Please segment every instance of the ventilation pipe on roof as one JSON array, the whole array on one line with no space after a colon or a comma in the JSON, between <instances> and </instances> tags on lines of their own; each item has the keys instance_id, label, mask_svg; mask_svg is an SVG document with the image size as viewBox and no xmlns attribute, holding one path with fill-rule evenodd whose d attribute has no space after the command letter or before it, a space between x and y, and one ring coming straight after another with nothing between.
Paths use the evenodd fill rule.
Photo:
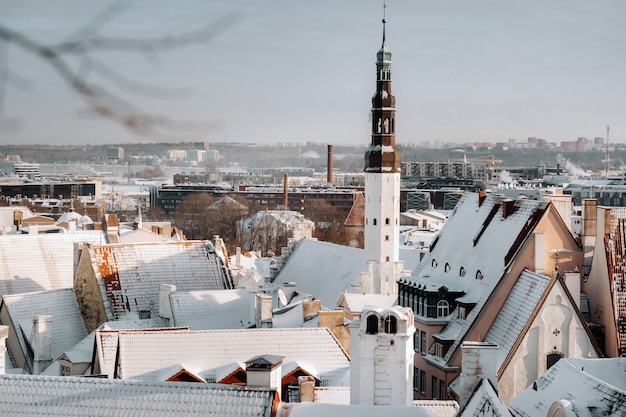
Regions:
<instances>
[{"instance_id":1,"label":"ventilation pipe on roof","mask_svg":"<svg viewBox=\"0 0 626 417\"><path fill-rule=\"evenodd\" d=\"M487 379L492 385L497 393L498 389L497 364L498 345L492 343L471 341L464 341L461 346L462 352L462 367L460 377L460 382L459 403L461 410L465 407L475 390L482 380Z\"/></svg>"},{"instance_id":2,"label":"ventilation pipe on roof","mask_svg":"<svg viewBox=\"0 0 626 417\"><path fill-rule=\"evenodd\" d=\"M9 332L9 327L5 325L0 325L0 375L6 374L5 369L6 344L6 339L8 338Z\"/></svg>"},{"instance_id":3,"label":"ventilation pipe on roof","mask_svg":"<svg viewBox=\"0 0 626 417\"><path fill-rule=\"evenodd\" d=\"M236 247L235 264L235 265L237 268L241 268L241 255L242 255L241 251L241 247L237 246L239 247Z\"/></svg>"},{"instance_id":4,"label":"ventilation pipe on roof","mask_svg":"<svg viewBox=\"0 0 626 417\"><path fill-rule=\"evenodd\" d=\"M502 218L505 219L511 215L514 211L514 200L512 199L506 199L502 201Z\"/></svg>"},{"instance_id":5,"label":"ventilation pipe on roof","mask_svg":"<svg viewBox=\"0 0 626 417\"><path fill-rule=\"evenodd\" d=\"M34 318L33 323L33 327L31 339L31 345L33 352L33 374L37 375L42 373L53 361L53 351L52 347L53 343L52 324L53 319L51 315L41 315Z\"/></svg>"}]
</instances>

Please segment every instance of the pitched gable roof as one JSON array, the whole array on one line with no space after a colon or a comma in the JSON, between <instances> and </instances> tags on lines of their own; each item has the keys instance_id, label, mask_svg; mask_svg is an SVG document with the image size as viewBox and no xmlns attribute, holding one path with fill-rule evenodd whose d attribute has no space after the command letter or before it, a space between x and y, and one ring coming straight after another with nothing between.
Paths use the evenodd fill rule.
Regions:
<instances>
[{"instance_id":1,"label":"pitched gable roof","mask_svg":"<svg viewBox=\"0 0 626 417\"><path fill-rule=\"evenodd\" d=\"M497 393L487 379L483 379L477 386L469 401L458 416L459 417L478 417L488 415L494 417L510 417L510 414L507 408L499 397Z\"/></svg>"},{"instance_id":2,"label":"pitched gable roof","mask_svg":"<svg viewBox=\"0 0 626 417\"><path fill-rule=\"evenodd\" d=\"M343 293L352 291L352 285L360 283L360 274L365 268L364 254L362 249L354 248L315 240L305 239L298 243L295 249L272 283L282 285L289 282L295 282L298 292L308 293L321 300L323 305L333 310Z\"/></svg>"},{"instance_id":3,"label":"pitched gable roof","mask_svg":"<svg viewBox=\"0 0 626 417\"><path fill-rule=\"evenodd\" d=\"M159 317L159 289L161 284L175 285L179 291L206 290L217 290L229 288L231 284L225 273L218 256L212 251L212 246L202 241L178 242L93 246L91 250L95 261L96 275L109 320L117 320L131 313L142 311L150 311L152 317Z\"/></svg>"},{"instance_id":4,"label":"pitched gable roof","mask_svg":"<svg viewBox=\"0 0 626 417\"><path fill-rule=\"evenodd\" d=\"M223 329L232 328L247 328L251 326L250 317L251 294L249 290L235 289L237 290L227 290L176 292L169 295L173 321L174 326L188 326L195 330Z\"/></svg>"},{"instance_id":5,"label":"pitched gable roof","mask_svg":"<svg viewBox=\"0 0 626 417\"><path fill-rule=\"evenodd\" d=\"M300 328L296 329L260 329L162 332L119 332L118 349L119 353L117 366L120 378L154 380L158 378L160 369L176 364L185 363L186 367L208 381L216 381L216 370L228 363L237 362L244 362L255 356L268 354L284 356L284 363L291 361L301 361L315 368L323 385L330 385L344 378L349 369L349 357L332 334L327 328Z\"/></svg>"},{"instance_id":6,"label":"pitched gable roof","mask_svg":"<svg viewBox=\"0 0 626 417\"><path fill-rule=\"evenodd\" d=\"M276 390L259 388L255 389L231 385L203 384L188 382L124 381L95 378L29 376L21 375L0 375L0 389L2 396L0 403L0 414L6 417L31 415L93 417L113 417L123 415L158 417L164 416L195 417L218 415L224 417L273 416L278 400Z\"/></svg>"},{"instance_id":7,"label":"pitched gable roof","mask_svg":"<svg viewBox=\"0 0 626 417\"><path fill-rule=\"evenodd\" d=\"M30 344L30 339L33 320L40 315L52 315L52 353L55 359L66 350L71 348L87 336L80 312L72 289L62 289L58 290L3 296L2 300L15 330L15 334L24 353L28 351Z\"/></svg>"},{"instance_id":8,"label":"pitched gable roof","mask_svg":"<svg viewBox=\"0 0 626 417\"><path fill-rule=\"evenodd\" d=\"M489 330L485 336L484 341L493 343L499 346L498 357L498 366L500 366L506 356L510 353L513 346L518 340L521 335L524 328L528 326L534 312L540 308L539 301L544 295L549 286L551 279L543 275L534 273L526 269L516 281L507 298Z\"/></svg>"},{"instance_id":9,"label":"pitched gable roof","mask_svg":"<svg viewBox=\"0 0 626 417\"><path fill-rule=\"evenodd\" d=\"M427 254L411 276L402 281L435 292L443 287L452 292L462 292L466 294L459 300L476 305L462 322L452 320L442 334L454 327L454 341L442 360L433 356L433 360L446 362L452 356L501 279L514 256L528 238L549 207L549 203L531 200L503 201L500 197L487 196L481 205L477 193L466 193L459 202Z\"/></svg>"},{"instance_id":10,"label":"pitched gable roof","mask_svg":"<svg viewBox=\"0 0 626 417\"><path fill-rule=\"evenodd\" d=\"M363 192L359 192L355 194L354 201L349 213L344 223L344 226L353 227L364 227L365 221L365 198Z\"/></svg>"},{"instance_id":11,"label":"pitched gable roof","mask_svg":"<svg viewBox=\"0 0 626 417\"><path fill-rule=\"evenodd\" d=\"M74 269L74 243L84 242L96 244L105 244L106 240L103 232L89 231L76 231L75 233L61 234L13 235L0 235L0 295L11 294L16 294L73 287Z\"/></svg>"}]
</instances>

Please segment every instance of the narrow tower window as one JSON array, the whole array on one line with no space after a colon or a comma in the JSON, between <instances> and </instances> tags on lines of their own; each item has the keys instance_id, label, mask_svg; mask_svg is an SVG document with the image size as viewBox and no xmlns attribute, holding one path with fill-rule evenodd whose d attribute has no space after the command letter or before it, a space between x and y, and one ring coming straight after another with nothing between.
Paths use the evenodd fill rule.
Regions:
<instances>
[{"instance_id":1,"label":"narrow tower window","mask_svg":"<svg viewBox=\"0 0 626 417\"><path fill-rule=\"evenodd\" d=\"M390 315L385 318L385 333L394 334L397 332L397 319L394 315Z\"/></svg>"},{"instance_id":2,"label":"narrow tower window","mask_svg":"<svg viewBox=\"0 0 626 417\"><path fill-rule=\"evenodd\" d=\"M366 333L369 334L377 334L378 332L378 319L376 315L371 315L367 318L366 327Z\"/></svg>"}]
</instances>

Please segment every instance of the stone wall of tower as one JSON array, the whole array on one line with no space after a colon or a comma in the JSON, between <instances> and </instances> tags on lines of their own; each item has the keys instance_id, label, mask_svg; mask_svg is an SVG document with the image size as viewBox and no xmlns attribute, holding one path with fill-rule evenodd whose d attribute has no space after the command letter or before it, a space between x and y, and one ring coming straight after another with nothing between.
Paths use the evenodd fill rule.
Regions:
<instances>
[{"instance_id":1,"label":"stone wall of tower","mask_svg":"<svg viewBox=\"0 0 626 417\"><path fill-rule=\"evenodd\" d=\"M397 294L396 280L400 277L396 274L396 263L399 258L399 237L400 173L365 173L365 227L364 231L365 247L365 262L375 261L375 272L372 283L372 293L383 294Z\"/></svg>"},{"instance_id":2,"label":"stone wall of tower","mask_svg":"<svg viewBox=\"0 0 626 417\"><path fill-rule=\"evenodd\" d=\"M413 358L414 354L413 337L415 330L412 310L404 307L395 306L388 309L372 307L367 307L362 311L361 320L354 320L350 325L351 341L351 381L350 390L351 404L358 405L378 405L411 406L413 399L412 385L413 377Z\"/></svg>"}]
</instances>

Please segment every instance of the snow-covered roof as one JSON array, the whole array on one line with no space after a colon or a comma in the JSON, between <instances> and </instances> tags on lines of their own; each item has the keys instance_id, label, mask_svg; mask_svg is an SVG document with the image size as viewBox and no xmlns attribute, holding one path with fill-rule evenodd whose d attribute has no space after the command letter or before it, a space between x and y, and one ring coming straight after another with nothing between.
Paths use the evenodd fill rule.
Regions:
<instances>
[{"instance_id":1,"label":"snow-covered roof","mask_svg":"<svg viewBox=\"0 0 626 417\"><path fill-rule=\"evenodd\" d=\"M0 235L0 295L14 294L73 287L74 271L74 243L85 242L96 244L102 244L106 243L105 235L100 231L76 231L75 233L65 234Z\"/></svg>"},{"instance_id":2,"label":"snow-covered roof","mask_svg":"<svg viewBox=\"0 0 626 417\"><path fill-rule=\"evenodd\" d=\"M82 363L91 362L93 358L94 343L96 331L89 334L70 349L64 352L60 357L65 359L73 363ZM105 329L141 329L158 327L161 325L160 321L152 319L145 319L141 320L137 320L119 321L107 322L98 327L98 330Z\"/></svg>"},{"instance_id":3,"label":"snow-covered roof","mask_svg":"<svg viewBox=\"0 0 626 417\"><path fill-rule=\"evenodd\" d=\"M477 417L485 415L485 411L489 413L488 415L494 417L510 417L510 413L505 405L499 397L497 393L487 379L483 379L478 385L466 405L458 416L459 417Z\"/></svg>"},{"instance_id":4,"label":"snow-covered roof","mask_svg":"<svg viewBox=\"0 0 626 417\"><path fill-rule=\"evenodd\" d=\"M98 378L35 376L25 375L0 375L0 389L2 396L0 403L0 415L7 417L29 416L42 415L40 416L112 417L126 415L137 417L158 417L165 416L192 417L215 415L226 417L271 416L276 398L276 390L260 388L252 389L240 386L183 382L176 383L152 381L113 380Z\"/></svg>"},{"instance_id":5,"label":"snow-covered roof","mask_svg":"<svg viewBox=\"0 0 626 417\"><path fill-rule=\"evenodd\" d=\"M253 215L243 220L243 224L244 228L250 228L254 225L267 220L265 219L270 219L278 223L283 224L288 227L291 227L301 223L305 223L309 225L314 225L314 222L306 218L300 213L296 211L286 210L263 210L265 211L260 211Z\"/></svg>"},{"instance_id":6,"label":"snow-covered roof","mask_svg":"<svg viewBox=\"0 0 626 417\"><path fill-rule=\"evenodd\" d=\"M498 355L498 367L500 366L520 336L523 330L528 323L534 311L538 308L539 302L548 287L550 283L551 279L544 275L535 273L525 269L515 283L502 307L485 337L483 341L493 343L499 346Z\"/></svg>"},{"instance_id":7,"label":"snow-covered roof","mask_svg":"<svg viewBox=\"0 0 626 417\"><path fill-rule=\"evenodd\" d=\"M235 290L224 290L204 291L176 292L169 295L174 326L189 326L193 330L228 329L249 328L252 324L250 320L250 311L251 299L254 295L249 290L239 289Z\"/></svg>"},{"instance_id":8,"label":"snow-covered roof","mask_svg":"<svg viewBox=\"0 0 626 417\"><path fill-rule=\"evenodd\" d=\"M265 329L157 332L144 331L118 332L118 374L121 379L157 380L159 369L179 363L185 363L188 369L198 374L208 381L215 381L216 368L232 362L244 362L257 355L268 354L284 356L283 362L300 361L310 364L316 369L323 386L334 385L336 380L342 380L349 371L350 364L348 355L327 328Z\"/></svg>"},{"instance_id":9,"label":"snow-covered roof","mask_svg":"<svg viewBox=\"0 0 626 417\"><path fill-rule=\"evenodd\" d=\"M525 390L509 402L509 409L515 417L544 417L548 415L561 415L548 413L559 408L567 413L562 415L575 415L579 417L612 416L626 416L626 358L596 359L580 359L562 358L541 377Z\"/></svg>"},{"instance_id":10,"label":"snow-covered roof","mask_svg":"<svg viewBox=\"0 0 626 417\"><path fill-rule=\"evenodd\" d=\"M282 285L291 282L296 282L296 291L308 293L321 300L323 305L333 310L344 292L351 292L352 286L360 283L360 272L365 272L365 256L362 249L339 245L331 243L308 239L304 239L298 243L295 249L272 283Z\"/></svg>"},{"instance_id":11,"label":"snow-covered roof","mask_svg":"<svg viewBox=\"0 0 626 417\"><path fill-rule=\"evenodd\" d=\"M15 212L17 211L22 213L22 218L26 219L34 216L34 214L28 207L24 206L0 206L0 230L6 227L8 230L14 226L15 216Z\"/></svg>"},{"instance_id":12,"label":"snow-covered roof","mask_svg":"<svg viewBox=\"0 0 626 417\"><path fill-rule=\"evenodd\" d=\"M549 207L549 203L531 200L504 201L497 196L486 196L480 206L478 193L465 193L446 222L434 244L410 277L404 278L405 282L421 286L429 291L436 291L445 286L449 291L465 293L465 301L477 303L464 322L463 328L458 332L461 337L466 333L488 298L504 274L513 254L526 239ZM443 360L447 361L461 341L460 337L452 344Z\"/></svg>"},{"instance_id":13,"label":"snow-covered roof","mask_svg":"<svg viewBox=\"0 0 626 417\"><path fill-rule=\"evenodd\" d=\"M366 305L370 305L378 307L388 308L394 305L397 299L397 295L371 294L344 293L342 298L344 306L348 311L360 313Z\"/></svg>"},{"instance_id":14,"label":"snow-covered roof","mask_svg":"<svg viewBox=\"0 0 626 417\"><path fill-rule=\"evenodd\" d=\"M2 301L15 328L15 334L25 355L28 350L29 342L26 338L30 337L34 319L41 315L52 315L52 352L55 358L72 347L87 336L80 311L77 304L73 289L55 290L3 296Z\"/></svg>"},{"instance_id":15,"label":"snow-covered roof","mask_svg":"<svg viewBox=\"0 0 626 417\"><path fill-rule=\"evenodd\" d=\"M390 416L403 417L439 417L426 408L420 407L387 406L367 405L328 404L312 402L293 403L293 408L289 416L292 417L308 417L331 416L354 417L386 417Z\"/></svg>"},{"instance_id":16,"label":"snow-covered roof","mask_svg":"<svg viewBox=\"0 0 626 417\"><path fill-rule=\"evenodd\" d=\"M140 311L151 311L151 317L159 316L159 289L161 284L175 285L179 291L208 290L221 290L229 286L218 257L213 251L212 246L202 241L184 241L180 242L144 243L93 246L92 251L97 271L98 280L108 319L115 320L135 315Z\"/></svg>"}]
</instances>

